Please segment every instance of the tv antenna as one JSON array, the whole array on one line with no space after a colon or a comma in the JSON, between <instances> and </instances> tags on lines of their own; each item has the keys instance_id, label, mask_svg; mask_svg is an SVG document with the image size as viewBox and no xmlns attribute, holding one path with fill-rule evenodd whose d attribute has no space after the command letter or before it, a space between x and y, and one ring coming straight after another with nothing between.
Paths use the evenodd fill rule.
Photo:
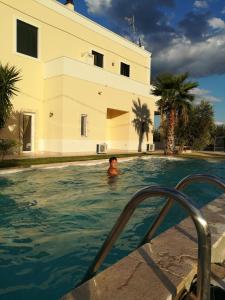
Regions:
<instances>
[{"instance_id":1,"label":"tv antenna","mask_svg":"<svg viewBox=\"0 0 225 300\"><path fill-rule=\"evenodd\" d=\"M127 22L131 29L132 35L135 36L136 32L135 22L135 18L134 15L131 17L126 17L124 18Z\"/></svg>"}]
</instances>

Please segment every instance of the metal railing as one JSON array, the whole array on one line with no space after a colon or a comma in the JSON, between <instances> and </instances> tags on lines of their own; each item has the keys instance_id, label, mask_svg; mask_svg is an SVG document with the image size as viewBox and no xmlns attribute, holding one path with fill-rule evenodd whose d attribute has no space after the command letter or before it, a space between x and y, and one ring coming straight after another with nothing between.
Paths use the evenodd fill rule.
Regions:
<instances>
[{"instance_id":1,"label":"metal railing","mask_svg":"<svg viewBox=\"0 0 225 300\"><path fill-rule=\"evenodd\" d=\"M194 182L207 182L216 186L224 190L225 193L225 185L219 177L211 175L201 174L193 174L195 175L190 175L184 178L177 184L175 188L178 190L180 190L186 187L190 184ZM173 199L168 199L166 203L153 223L142 241L139 246L141 246L145 243L149 242L153 237L158 227L159 227L171 208L173 204Z\"/></svg>"},{"instance_id":2,"label":"metal railing","mask_svg":"<svg viewBox=\"0 0 225 300\"><path fill-rule=\"evenodd\" d=\"M146 199L155 196L165 196L178 202L185 209L192 219L196 228L198 239L198 254L197 287L197 300L209 300L210 290L210 275L211 253L211 237L207 222L206 222L201 213L195 206L189 197L176 189L156 186L150 186L139 191L135 194L126 206L117 221L101 248L91 266L80 284L92 278L99 269L121 233L136 209L138 205Z\"/></svg>"}]
</instances>

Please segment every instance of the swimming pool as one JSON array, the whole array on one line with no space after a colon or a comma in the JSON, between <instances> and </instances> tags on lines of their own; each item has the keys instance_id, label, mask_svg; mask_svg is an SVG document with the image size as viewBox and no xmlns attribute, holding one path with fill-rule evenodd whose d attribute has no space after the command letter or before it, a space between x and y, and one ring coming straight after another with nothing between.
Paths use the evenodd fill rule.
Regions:
<instances>
[{"instance_id":1,"label":"swimming pool","mask_svg":"<svg viewBox=\"0 0 225 300\"><path fill-rule=\"evenodd\" d=\"M206 173L219 176L225 180L225 161L182 159L152 158L130 160L120 164L123 175L110 182L106 175L107 164L88 166L77 166L60 169L30 170L14 174L0 175L0 209L1 213L0 230L0 299L15 300L58 299L75 285L81 279L125 205L136 190L151 184L173 186L186 175L197 173ZM137 211L107 260L105 266L109 265L130 252L137 246L164 201L158 197L145 201ZM195 201L199 207L218 196L222 192L208 186L199 184L190 186L186 191ZM178 206L174 206L161 229L164 230L178 221L185 216Z\"/></svg>"}]
</instances>

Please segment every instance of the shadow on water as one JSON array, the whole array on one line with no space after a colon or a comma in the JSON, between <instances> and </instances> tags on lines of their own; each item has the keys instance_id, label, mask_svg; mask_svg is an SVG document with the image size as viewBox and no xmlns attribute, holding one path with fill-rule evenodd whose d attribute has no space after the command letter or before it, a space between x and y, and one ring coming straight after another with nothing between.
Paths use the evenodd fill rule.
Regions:
<instances>
[{"instance_id":1,"label":"shadow on water","mask_svg":"<svg viewBox=\"0 0 225 300\"><path fill-rule=\"evenodd\" d=\"M4 177L0 176L0 190L1 192L2 188L7 188L13 185L14 183L13 181L6 177Z\"/></svg>"}]
</instances>

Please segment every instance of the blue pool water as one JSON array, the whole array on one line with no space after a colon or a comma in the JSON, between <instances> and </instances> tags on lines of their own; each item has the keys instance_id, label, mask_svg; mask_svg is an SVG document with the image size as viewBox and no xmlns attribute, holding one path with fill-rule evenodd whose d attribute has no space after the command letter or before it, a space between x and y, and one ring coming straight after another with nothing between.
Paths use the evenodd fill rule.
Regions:
<instances>
[{"instance_id":1,"label":"blue pool water","mask_svg":"<svg viewBox=\"0 0 225 300\"><path fill-rule=\"evenodd\" d=\"M168 186L173 186L186 175L197 173L205 173L217 175L225 179L225 161L169 159L165 158L150 158L146 159L137 159L121 163L120 167L123 174L111 183L106 176L106 164L91 166L77 166L61 169L35 170L6 175L0 175L0 209L1 213L0 226L0 299L15 300L58 299L75 285L82 277L124 207L134 192L143 187L153 184ZM104 268L130 252L136 247L164 202L164 199L154 198L148 200L140 206L107 260ZM192 185L186 191L200 207L210 201L222 192L205 184ZM160 230L164 230L179 221L185 216L177 204L172 210Z\"/></svg>"}]
</instances>

